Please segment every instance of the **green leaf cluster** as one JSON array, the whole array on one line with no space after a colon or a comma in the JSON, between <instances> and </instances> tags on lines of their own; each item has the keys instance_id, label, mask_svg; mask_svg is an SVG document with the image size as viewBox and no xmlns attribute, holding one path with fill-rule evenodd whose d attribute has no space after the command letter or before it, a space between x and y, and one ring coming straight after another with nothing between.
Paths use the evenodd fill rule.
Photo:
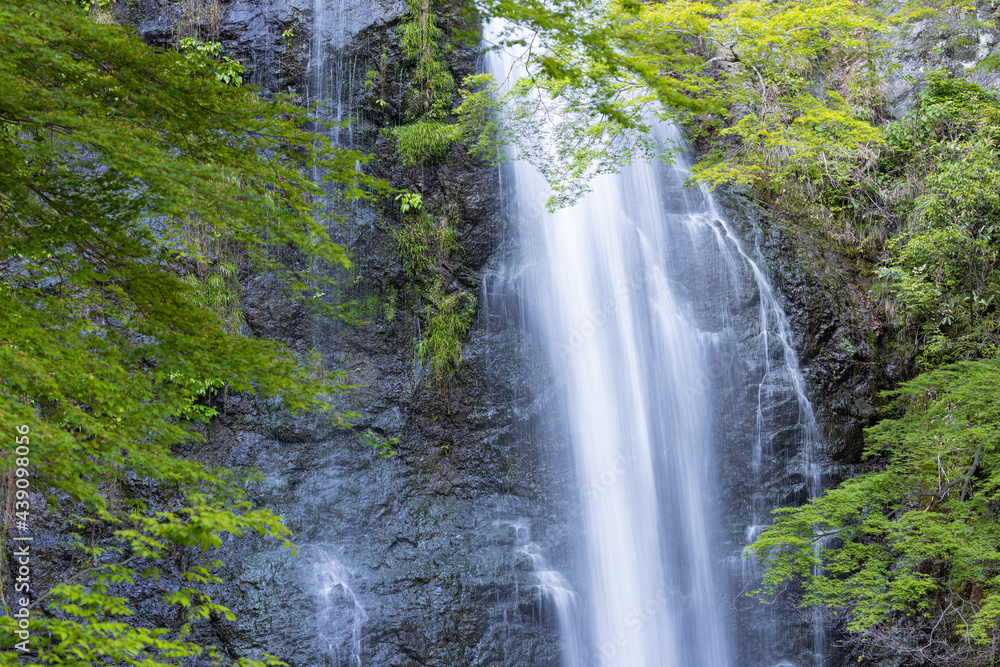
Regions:
<instances>
[{"instance_id":1,"label":"green leaf cluster","mask_svg":"<svg viewBox=\"0 0 1000 667\"><path fill-rule=\"evenodd\" d=\"M710 99L700 94L710 81L700 73L704 61L688 47L702 36L707 24L700 12L711 7L697 3L670 2L645 5L628 2L614 2L601 5L585 3L573 8L563 4L549 15L538 3L514 6L499 2L485 10L501 12L512 21L494 47L519 55L516 66L525 72L501 97L504 120L500 135L517 150L516 158L528 160L545 175L552 189L550 209L570 204L589 190L587 182L596 175L613 172L635 159L669 159L677 146L661 144L648 132L656 121L683 111L692 113L716 108Z\"/></svg>"},{"instance_id":2,"label":"green leaf cluster","mask_svg":"<svg viewBox=\"0 0 1000 667\"><path fill-rule=\"evenodd\" d=\"M175 632L130 622L129 583L176 568L175 558L184 553L189 565L179 570L191 586L162 600L165 606L185 610L189 624L231 615L205 593L218 566L200 559L221 544L222 535L253 533L287 542L288 531L279 518L247 501L245 476L191 453L202 436L192 422L211 418L215 407L202 402L217 388L272 397L287 410L313 410L340 421L334 398L344 388L337 373L315 373L311 364L278 343L239 336L237 269L278 277L290 297L309 303L326 265L347 265L347 253L332 241L313 208L324 190L309 177L317 168L352 197L372 196L385 186L355 169L365 157L330 145L323 136L303 131L311 119L304 110L261 98L224 77L212 45L180 53L152 50L120 26L94 22L74 4L52 0L16 0L0 5L0 413L0 432L13 434L18 426L30 426L32 501L99 539L67 545L76 560L68 569L66 583L47 589L35 582L32 657L21 663L16 653L0 653L0 664L91 664L179 665L189 656L215 654L190 638L190 624ZM307 273L289 257L312 257L318 273ZM0 450L3 468L15 467L14 451ZM151 491L137 496L120 490L137 486Z\"/></svg>"},{"instance_id":3,"label":"green leaf cluster","mask_svg":"<svg viewBox=\"0 0 1000 667\"><path fill-rule=\"evenodd\" d=\"M896 231L890 236L885 266L879 270L883 289L897 305L901 328L914 334L922 347L922 362L929 367L950 361L992 355L999 345L996 301L1000 294L1000 283L996 275L1000 245L1000 104L994 95L969 82L932 74L915 110L887 129L888 148L882 160L883 180L892 184Z\"/></svg>"},{"instance_id":4,"label":"green leaf cluster","mask_svg":"<svg viewBox=\"0 0 1000 667\"><path fill-rule=\"evenodd\" d=\"M181 53L197 54L203 57L210 57L218 61L215 67L214 75L221 82L227 85L236 86L242 85L242 77L245 72L245 67L240 63L226 56L221 55L222 45L218 42L207 43L196 38L188 37L180 39L180 49Z\"/></svg>"},{"instance_id":5,"label":"green leaf cluster","mask_svg":"<svg viewBox=\"0 0 1000 667\"><path fill-rule=\"evenodd\" d=\"M777 521L749 548L767 567L761 595L774 594L792 580L802 583L805 604L827 607L848 615L848 629L870 639L905 634L908 629L919 628L918 639L931 646L936 632L940 643L988 645L996 636L1000 607L1000 412L1000 360L992 359L947 366L924 374L901 387L892 406L899 416L884 420L867 431L868 456L880 459L879 470L853 478L802 507L777 510Z\"/></svg>"},{"instance_id":6,"label":"green leaf cluster","mask_svg":"<svg viewBox=\"0 0 1000 667\"><path fill-rule=\"evenodd\" d=\"M566 0L556 2L499 0L487 0L476 4L482 16L505 18L508 26L495 48L524 49L530 74L544 78L545 85L557 85L588 92L579 100L592 110L594 117L602 117L629 127L636 127L635 118L622 111L623 83L630 88L640 85L666 108L702 111L714 108L711 102L697 98L701 81L691 77L701 60L689 49L692 37L697 38L705 25L703 14L716 12L713 6L700 3L669 2L646 5L629 0L606 3Z\"/></svg>"},{"instance_id":7,"label":"green leaf cluster","mask_svg":"<svg viewBox=\"0 0 1000 667\"><path fill-rule=\"evenodd\" d=\"M428 293L430 303L426 308L426 330L417 347L418 356L421 362L429 361L436 382L440 385L445 384L461 365L463 359L461 347L461 342L469 330L476 307L476 297L468 292L457 292L445 295L439 285L435 285Z\"/></svg>"},{"instance_id":8,"label":"green leaf cluster","mask_svg":"<svg viewBox=\"0 0 1000 667\"><path fill-rule=\"evenodd\" d=\"M393 448L398 445L400 441L400 437L387 438L369 429L362 437L362 440L368 445L373 448L380 457L384 459L390 458L398 454Z\"/></svg>"},{"instance_id":9,"label":"green leaf cluster","mask_svg":"<svg viewBox=\"0 0 1000 667\"><path fill-rule=\"evenodd\" d=\"M656 120L670 115L683 121L694 135L704 134L705 128L725 126L719 134L732 148L714 153L691 172L694 181L717 185L721 183L749 184L764 190L777 190L786 181L805 181L849 190L861 163L876 153L883 142L880 130L870 124L872 90L877 88L873 74L889 29L883 17L861 5L849 2L761 2L749 0L718 5L684 2L578 4L571 10L562 5L548 12L530 3L518 11L501 2L489 7L521 23L502 39L505 48L522 47L527 74L515 91L521 112L509 115L524 120L513 134L522 136L521 152L546 174L556 194L549 206L566 205L586 191L585 181L597 174L616 170L636 157L669 159L676 146L660 146L645 134ZM814 82L830 72L832 63L845 61L863 64L846 87L850 95ZM555 145L556 150L539 152L538 145Z\"/></svg>"}]
</instances>

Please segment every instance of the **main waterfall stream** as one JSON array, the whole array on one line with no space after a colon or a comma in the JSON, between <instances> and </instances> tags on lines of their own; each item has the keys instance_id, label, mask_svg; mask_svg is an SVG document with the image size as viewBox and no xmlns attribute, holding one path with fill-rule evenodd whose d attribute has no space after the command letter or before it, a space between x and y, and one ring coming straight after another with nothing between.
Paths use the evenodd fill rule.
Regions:
<instances>
[{"instance_id":1,"label":"main waterfall stream","mask_svg":"<svg viewBox=\"0 0 1000 667\"><path fill-rule=\"evenodd\" d=\"M512 288L524 296L528 325L542 342L558 384L578 484L573 496L579 506L580 549L573 557L579 580L569 582L581 603L567 604L566 591L552 600L563 635L563 667L746 667L750 665L823 665L822 617L816 617L804 641L779 640L779 618L759 608L753 623L742 622L733 608L753 606L740 593L758 573L753 563L735 567L746 537L752 540L778 501L759 488L746 498L723 498L721 475L744 475L747 488L763 487L763 475L779 461L809 496L819 492L815 419L805 391L786 316L754 254L746 251L707 191L684 187L688 156L681 154L672 166L640 162L591 182L592 191L571 207L551 213L544 208L550 188L538 171L523 161L502 167L506 215L520 236L519 284ZM502 50L488 53L486 68L501 83L517 76L518 64ZM664 144L682 144L675 125L656 124L654 134ZM744 463L722 473L721 460ZM723 456L726 447L746 450Z\"/></svg>"}]
</instances>

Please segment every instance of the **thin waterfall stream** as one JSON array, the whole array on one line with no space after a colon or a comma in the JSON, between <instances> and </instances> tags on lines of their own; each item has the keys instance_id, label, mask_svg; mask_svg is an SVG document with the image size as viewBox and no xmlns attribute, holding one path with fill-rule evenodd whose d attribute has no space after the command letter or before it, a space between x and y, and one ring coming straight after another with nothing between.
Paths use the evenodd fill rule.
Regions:
<instances>
[{"instance_id":1,"label":"thin waterfall stream","mask_svg":"<svg viewBox=\"0 0 1000 667\"><path fill-rule=\"evenodd\" d=\"M765 609L751 628L737 620L733 602L760 574L752 561L731 568L749 539L754 539L777 501L762 491L746 499L721 498L723 448L743 444L745 469L724 472L753 476L751 487L764 487L764 470L783 457L809 496L819 494L818 429L799 366L789 322L760 262L746 249L707 191L685 187L689 156L683 151L671 165L636 162L617 174L595 177L590 192L573 206L550 213L544 206L551 189L542 175L525 161L501 167L505 214L519 234L523 271L512 272L522 282L512 289L526 295L527 325L541 340L557 381L576 471L580 538L578 580L560 585L561 596L574 598L573 606L554 599L559 628L586 628L562 634L563 667L736 667L784 665L822 667L825 639L821 614L814 617L808 647L781 641L780 620ZM519 64L503 50L488 53L485 69L501 82L516 78ZM677 126L657 122L652 130L663 145L684 145ZM735 502L744 506L739 512L724 511Z\"/></svg>"},{"instance_id":2,"label":"thin waterfall stream","mask_svg":"<svg viewBox=\"0 0 1000 667\"><path fill-rule=\"evenodd\" d=\"M349 34L344 0L313 0L312 31L306 75L306 105L313 106L318 130L328 135L335 145L350 147L353 143L351 95L352 73L344 54ZM305 549L313 569L312 574L316 608L315 629L324 653L325 664L334 667L362 667L364 651L363 631L369 616L352 587L355 583L355 573L341 560L340 551L330 544L311 544ZM351 216L355 211L344 211L335 185L324 181L324 173L317 167L311 177L323 186L324 194L316 219L326 225L332 237L343 243L343 232L330 222L340 215ZM338 471L334 470L329 473L336 479Z\"/></svg>"}]
</instances>

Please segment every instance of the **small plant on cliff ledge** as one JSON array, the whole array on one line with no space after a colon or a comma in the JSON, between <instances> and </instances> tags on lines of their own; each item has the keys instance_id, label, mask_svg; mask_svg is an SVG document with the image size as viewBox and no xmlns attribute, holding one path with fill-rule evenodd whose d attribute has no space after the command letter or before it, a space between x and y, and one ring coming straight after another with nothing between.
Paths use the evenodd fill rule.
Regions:
<instances>
[{"instance_id":1,"label":"small plant on cliff ledge","mask_svg":"<svg viewBox=\"0 0 1000 667\"><path fill-rule=\"evenodd\" d=\"M461 248L457 241L457 233L446 217L432 215L421 207L420 209L409 208L401 228L391 230L397 245L397 250L410 278L419 281L434 263L444 261L453 252Z\"/></svg>"},{"instance_id":2,"label":"small plant on cliff ledge","mask_svg":"<svg viewBox=\"0 0 1000 667\"><path fill-rule=\"evenodd\" d=\"M464 134L462 127L456 124L449 124L439 121L423 121L391 128L391 132L395 139L397 149L404 164L410 166L432 163L443 159L451 145L462 138Z\"/></svg>"},{"instance_id":3,"label":"small plant on cliff ledge","mask_svg":"<svg viewBox=\"0 0 1000 667\"><path fill-rule=\"evenodd\" d=\"M426 308L426 332L417 347L418 358L422 363L429 360L436 383L440 386L445 385L460 366L463 360L461 342L470 328L477 301L474 295L464 292L445 295L439 285L435 285L429 292L428 297L431 303Z\"/></svg>"},{"instance_id":4,"label":"small plant on cliff ledge","mask_svg":"<svg viewBox=\"0 0 1000 667\"><path fill-rule=\"evenodd\" d=\"M368 445L374 449L381 458L386 459L398 455L394 448L399 445L400 440L399 436L388 438L369 429L362 437L362 440Z\"/></svg>"},{"instance_id":5,"label":"small plant on cliff ledge","mask_svg":"<svg viewBox=\"0 0 1000 667\"><path fill-rule=\"evenodd\" d=\"M441 30L437 25L437 18L431 10L430 0L408 0L409 13L400 23L401 45L405 57L415 63L413 84L408 95L409 105L415 116L421 116L427 113L440 115L448 104L454 90L455 82L441 56L440 41L443 35Z\"/></svg>"}]
</instances>

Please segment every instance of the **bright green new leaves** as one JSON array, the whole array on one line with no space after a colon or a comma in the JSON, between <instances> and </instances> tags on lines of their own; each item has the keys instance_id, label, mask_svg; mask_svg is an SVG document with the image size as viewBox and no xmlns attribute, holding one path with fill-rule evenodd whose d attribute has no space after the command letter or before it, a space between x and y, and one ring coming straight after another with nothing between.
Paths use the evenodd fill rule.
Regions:
<instances>
[{"instance_id":1,"label":"bright green new leaves","mask_svg":"<svg viewBox=\"0 0 1000 667\"><path fill-rule=\"evenodd\" d=\"M848 85L854 95L846 97L823 82L836 63L853 62L856 79L873 79L877 59L884 48L881 36L889 30L882 18L853 2L772 2L744 1L724 6L719 17L708 25L722 71L722 83L713 90L720 104L732 109L739 119L719 134L737 138L734 150L718 153L694 168L693 178L710 184L745 183L767 190L779 189L782 183L801 181L829 187L850 187L859 166L873 159L883 142L880 131L871 125L871 110L853 98L861 94L860 87Z\"/></svg>"},{"instance_id":2,"label":"bright green new leaves","mask_svg":"<svg viewBox=\"0 0 1000 667\"><path fill-rule=\"evenodd\" d=\"M535 6L501 7L505 17L518 23L499 37L498 47L519 56L517 67L526 72L512 88L506 79L517 73L501 73L505 88L511 88L502 98L505 125L502 136L515 145L518 158L529 160L545 175L553 190L550 209L569 204L588 191L587 181L598 174L615 171L639 156L650 160L672 153L674 145L660 146L648 132L651 124L664 115L664 108L694 112L713 108L711 101L698 95L709 81L700 75L702 60L689 48L707 24L698 12L713 9L708 5L674 2L645 6L626 1L579 6L571 19L569 7L557 8L549 15Z\"/></svg>"},{"instance_id":3,"label":"bright green new leaves","mask_svg":"<svg viewBox=\"0 0 1000 667\"><path fill-rule=\"evenodd\" d=\"M904 632L898 621L901 615L928 629L938 623L941 634L987 644L992 638L1000 611L1000 435L1000 360L993 359L950 366L925 374L906 384L898 393L895 406L906 411L901 417L884 420L867 432L871 454L885 459L884 470L856 477L802 507L779 510L777 521L749 548L768 565L763 593L773 593L792 579L802 581L807 603L849 611L849 630L864 634ZM823 563L820 575L813 567Z\"/></svg>"},{"instance_id":4,"label":"bright green new leaves","mask_svg":"<svg viewBox=\"0 0 1000 667\"><path fill-rule=\"evenodd\" d=\"M691 172L695 180L712 184L745 183L771 190L790 180L803 180L850 189L860 166L869 163L883 143L881 131L871 125L871 110L862 102L869 101L877 84L873 70L885 47L883 36L889 29L883 18L852 2L762 2L746 0L718 7L710 4L673 1L645 4L626 2L595 3L577 7L571 25L558 5L550 13L529 5L516 9L500 3L498 11L534 32L510 32L502 42L529 46L524 59L528 75L513 92L521 98L519 118L534 118L534 132L520 131L522 152L546 174L555 189L554 206L569 203L587 189L579 184L599 173L616 170L636 157L668 156L674 146L661 146L634 129L647 128L656 118L671 115L686 119L690 129L705 127L707 111L714 126L731 113L736 119L720 135L736 139L728 150L716 152ZM848 96L817 81L841 62L854 63L856 72L847 86Z\"/></svg>"},{"instance_id":5,"label":"bright green new leaves","mask_svg":"<svg viewBox=\"0 0 1000 667\"><path fill-rule=\"evenodd\" d=\"M775 189L788 182L799 181L832 188L851 187L859 172L859 165L874 161L884 144L881 130L854 116L840 96L831 93L824 102L807 95L800 95L796 101L798 115L777 113L762 117L753 114L745 116L732 126L721 131L719 135L739 137L739 148L735 155L729 156L717 151L693 167L694 180L714 186L722 184L743 184Z\"/></svg>"},{"instance_id":6,"label":"bright green new leaves","mask_svg":"<svg viewBox=\"0 0 1000 667\"><path fill-rule=\"evenodd\" d=\"M226 56L221 55L222 45L218 42L207 43L191 37L180 39L180 48L182 53L195 54L205 57L209 57L219 60L215 66L215 76L220 82L233 86L240 86L242 82L242 76L245 72L245 67L240 63Z\"/></svg>"},{"instance_id":7,"label":"bright green new leaves","mask_svg":"<svg viewBox=\"0 0 1000 667\"><path fill-rule=\"evenodd\" d=\"M732 60L737 66L731 76L737 77L740 88L744 89L744 101L753 104L752 111L761 116L777 110L769 108L790 96L794 96L809 87L816 73L830 70L838 58L854 58L878 47L876 39L888 30L882 17L872 14L865 6L845 0L836 0L832 2L806 1L765 2L757 0L745 0L727 5L721 9L721 17L709 23L713 40L732 54Z\"/></svg>"},{"instance_id":8,"label":"bright green new leaves","mask_svg":"<svg viewBox=\"0 0 1000 667\"><path fill-rule=\"evenodd\" d=\"M460 138L465 141L469 151L475 156L490 164L496 164L502 161L505 153L505 140L502 124L499 118L498 86L490 74L479 74L466 77L463 81L460 91L462 102L452 111L461 130Z\"/></svg>"},{"instance_id":9,"label":"bright green new leaves","mask_svg":"<svg viewBox=\"0 0 1000 667\"><path fill-rule=\"evenodd\" d=\"M490 74L480 74L466 77L460 90L462 102L442 120L435 120L436 114L428 114L419 121L382 130L393 137L402 162L406 166L433 165L445 159L453 144L463 144L471 154L491 164L496 164L501 161L503 152L502 123L498 117L499 109L497 89Z\"/></svg>"},{"instance_id":10,"label":"bright green new leaves","mask_svg":"<svg viewBox=\"0 0 1000 667\"><path fill-rule=\"evenodd\" d=\"M186 608L190 622L230 615L204 593L214 567L200 564L201 554L220 546L223 534L251 533L285 540L288 532L278 517L247 502L243 475L200 458L192 444L201 438L191 422L210 418L216 409L204 403L217 392L260 394L292 410L317 410L338 419L332 397L343 389L336 374L317 375L307 362L279 344L239 336L238 278L267 272L278 276L291 299L315 286L320 277L304 271L301 257L317 258L316 266L347 263L344 250L329 240L327 221L315 218L314 203L323 190L309 178L315 168L341 184L350 197L382 188L354 168L359 155L333 148L323 137L302 131L311 122L305 110L262 100L236 84L237 68L212 58L216 47L195 45L184 54L156 52L118 26L95 24L71 2L18 0L0 5L0 365L0 433L14 434L17 425L30 425L31 485L54 513L92 538L67 547L79 562L68 570L65 584L46 590L40 581L33 582L32 658L21 663L13 652L0 655L0 664L75 665L103 664L176 665L186 656L211 653L179 634L130 624L128 594L131 581L176 570L177 555L184 552L188 565L179 570L191 588L163 601L163 610ZM5 469L14 466L13 451L2 451Z\"/></svg>"},{"instance_id":11,"label":"bright green new leaves","mask_svg":"<svg viewBox=\"0 0 1000 667\"><path fill-rule=\"evenodd\" d=\"M692 95L698 88L685 79L693 59L682 46L685 38L691 36L690 18L702 7L711 7L694 2L689 11L682 2L665 3L666 9L656 11L667 18L676 13L678 29L662 29L670 20L662 20L658 29L643 25L645 6L630 0L609 3L568 1L560 2L490 0L478 4L483 15L502 17L511 23L512 29L500 37L500 43L519 51L526 47L530 50L529 69L554 84L570 86L589 93L588 104L595 113L628 126L634 123L619 107L622 81L640 82L665 106L679 109L702 110L709 106Z\"/></svg>"},{"instance_id":12,"label":"bright green new leaves","mask_svg":"<svg viewBox=\"0 0 1000 667\"><path fill-rule=\"evenodd\" d=\"M428 298L431 302L426 309L426 334L419 344L417 352L420 361L429 361L436 381L439 385L445 384L458 369L463 359L461 348L461 344L471 325L477 301L474 295L466 292L457 292L446 296L442 291L440 285L436 285L429 291Z\"/></svg>"}]
</instances>

